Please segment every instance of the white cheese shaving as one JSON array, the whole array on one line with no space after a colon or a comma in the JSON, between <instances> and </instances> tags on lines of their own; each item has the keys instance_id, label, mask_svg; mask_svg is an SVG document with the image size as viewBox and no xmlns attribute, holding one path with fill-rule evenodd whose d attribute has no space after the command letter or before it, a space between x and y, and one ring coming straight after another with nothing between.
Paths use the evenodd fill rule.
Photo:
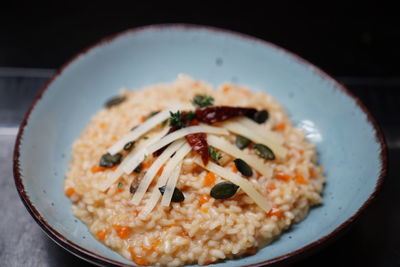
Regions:
<instances>
[{"instance_id":1,"label":"white cheese shaving","mask_svg":"<svg viewBox=\"0 0 400 267\"><path fill-rule=\"evenodd\" d=\"M249 181L243 178L229 170L218 165L210 161L205 167L201 160L197 157L194 161L195 163L204 168L224 178L237 185L251 198L252 198L257 205L267 213L271 208L270 204L265 197L260 194L252 185Z\"/></svg>"},{"instance_id":2,"label":"white cheese shaving","mask_svg":"<svg viewBox=\"0 0 400 267\"><path fill-rule=\"evenodd\" d=\"M272 141L265 136L258 134L258 132L239 123L235 121L227 121L223 123L222 122L221 127L225 128L232 132L243 136L257 143L259 143L263 144L267 146L274 152L276 156L281 158L285 158L287 151L283 146L276 143Z\"/></svg>"},{"instance_id":3,"label":"white cheese shaving","mask_svg":"<svg viewBox=\"0 0 400 267\"><path fill-rule=\"evenodd\" d=\"M265 137L273 142L277 143L278 145L282 145L284 142L284 137L281 135L275 132L268 130L247 117L239 117L236 121L246 127L257 132L258 135L265 136Z\"/></svg>"},{"instance_id":4,"label":"white cheese shaving","mask_svg":"<svg viewBox=\"0 0 400 267\"><path fill-rule=\"evenodd\" d=\"M128 133L108 149L108 154L109 152L112 156L122 150L126 143L137 140L138 138L155 127L162 122L170 117L170 112L174 112L178 110L178 107L175 107L162 111L148 119L133 130Z\"/></svg>"},{"instance_id":5,"label":"white cheese shaving","mask_svg":"<svg viewBox=\"0 0 400 267\"><path fill-rule=\"evenodd\" d=\"M179 139L168 146L164 152L155 160L147 171L139 185L134 195L131 200L131 204L138 205L142 199L149 186L153 180L159 170L165 162L169 160L172 154L176 152L185 142L185 140L181 139Z\"/></svg>"},{"instance_id":6,"label":"white cheese shaving","mask_svg":"<svg viewBox=\"0 0 400 267\"><path fill-rule=\"evenodd\" d=\"M179 177L181 170L182 162L180 162L176 168L174 170L168 180L168 181L166 185L165 191L161 201L161 205L164 206L169 206Z\"/></svg>"},{"instance_id":7,"label":"white cheese shaving","mask_svg":"<svg viewBox=\"0 0 400 267\"><path fill-rule=\"evenodd\" d=\"M156 185L151 193L151 197L150 198L147 202L144 208L141 211L139 216L144 217L151 212L157 203L161 195L158 188L166 184L173 171L176 167L191 150L191 146L186 142L185 143L175 154L168 162L165 166L162 174L159 178Z\"/></svg>"},{"instance_id":8,"label":"white cheese shaving","mask_svg":"<svg viewBox=\"0 0 400 267\"><path fill-rule=\"evenodd\" d=\"M269 179L272 175L272 169L268 167L264 161L254 155L250 155L242 151L224 139L223 138L210 135L208 135L207 140L208 144L218 149L219 149L232 156L244 160L248 165L252 167L259 172L265 177Z\"/></svg>"},{"instance_id":9,"label":"white cheese shaving","mask_svg":"<svg viewBox=\"0 0 400 267\"><path fill-rule=\"evenodd\" d=\"M199 133L209 133L214 134L227 135L228 133L229 132L224 129L219 127L215 127L206 125L201 125L197 126L192 126L181 129L174 132L168 135L163 138L158 142L150 146L149 146L147 150L151 153L178 139L190 134Z\"/></svg>"},{"instance_id":10,"label":"white cheese shaving","mask_svg":"<svg viewBox=\"0 0 400 267\"><path fill-rule=\"evenodd\" d=\"M185 136L190 134L202 132L208 133L219 134L228 134L228 131L222 128L215 127L204 125L197 126L193 126L184 128L167 135L160 140L156 142L154 142L150 145L142 150L138 151L129 162L129 164L126 164L124 168L125 173L129 174L143 161L145 157L149 155L172 142Z\"/></svg>"},{"instance_id":11,"label":"white cheese shaving","mask_svg":"<svg viewBox=\"0 0 400 267\"><path fill-rule=\"evenodd\" d=\"M159 132L152 136L147 140L141 143L140 146L134 148L125 158L120 164L115 171L111 172L108 176L107 179L98 186L99 190L104 192L113 184L119 179L124 172L129 174L142 162L144 157L142 152L145 151L145 147L151 145L159 140L169 131L169 127L167 127L160 132ZM141 154L142 156L138 162L136 155ZM130 170L128 169L132 168L130 172L126 172L126 169Z\"/></svg>"},{"instance_id":12,"label":"white cheese shaving","mask_svg":"<svg viewBox=\"0 0 400 267\"><path fill-rule=\"evenodd\" d=\"M150 154L151 153L148 153L146 148L151 145L157 142L168 133L169 129L169 127L164 128L162 131L157 133L141 144L138 150L128 156L129 158L130 159L126 158L126 162L124 161L123 169L126 174L130 174L145 158L146 156Z\"/></svg>"}]
</instances>

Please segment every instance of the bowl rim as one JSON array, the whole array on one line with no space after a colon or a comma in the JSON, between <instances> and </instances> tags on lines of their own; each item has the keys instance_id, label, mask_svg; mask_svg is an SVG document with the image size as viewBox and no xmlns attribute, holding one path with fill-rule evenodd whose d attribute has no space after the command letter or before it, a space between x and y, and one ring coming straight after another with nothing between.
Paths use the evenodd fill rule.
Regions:
<instances>
[{"instance_id":1,"label":"bowl rim","mask_svg":"<svg viewBox=\"0 0 400 267\"><path fill-rule=\"evenodd\" d=\"M83 55L96 48L126 35L132 35L151 30L172 30L205 31L215 34L221 34L259 44L271 48L284 54L295 61L310 68L320 76L334 84L343 93L352 99L360 109L366 116L368 121L373 127L376 141L380 144L380 157L381 166L378 178L374 189L367 199L354 214L328 234L300 248L280 256L253 264L243 265L247 267L268 266L288 262L296 257L302 256L306 253L310 253L328 241L332 241L337 234L341 233L351 225L372 202L376 197L378 192L382 186L384 178L387 174L387 146L383 133L375 119L360 99L356 96L348 89L318 67L297 55L283 48L268 41L242 33L237 32L212 26L178 23L155 24L131 28L104 38L92 45L82 50L70 59L58 69L39 91L25 114L18 131L14 148L13 163L13 171L16 188L21 199L29 213L35 220L46 234L56 243L71 253L80 258L97 265L120 266L125 267L137 265L131 264L126 264L119 261L113 260L88 250L80 246L69 240L51 226L42 216L31 201L25 189L22 179L22 174L20 168L20 149L25 128L28 123L31 114L34 108L39 102L48 88L58 76L62 74L64 70Z\"/></svg>"}]
</instances>

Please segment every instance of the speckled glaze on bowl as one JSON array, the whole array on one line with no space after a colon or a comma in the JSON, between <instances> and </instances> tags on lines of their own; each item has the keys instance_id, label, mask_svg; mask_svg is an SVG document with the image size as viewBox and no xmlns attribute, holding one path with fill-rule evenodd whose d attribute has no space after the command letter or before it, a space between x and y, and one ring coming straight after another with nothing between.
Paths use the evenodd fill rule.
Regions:
<instances>
[{"instance_id":1,"label":"speckled glaze on bowl","mask_svg":"<svg viewBox=\"0 0 400 267\"><path fill-rule=\"evenodd\" d=\"M323 205L313 209L305 220L294 226L273 243L252 256L218 263L210 266L258 266L286 262L294 259L331 239L352 222L368 205L375 196L386 173L386 146L382 135L374 120L364 106L341 85L319 69L295 55L272 44L244 35L208 27L189 25L155 25L127 31L104 40L81 53L59 70L38 95L25 117L19 131L15 147L14 162L14 174L17 189L27 209L42 228L54 241L74 254L91 262L102 265L129 266L133 264L92 237L85 225L72 216L70 200L63 194L63 182L70 156L71 144L79 135L93 114L102 107L105 100L118 92L121 87L138 88L160 82L174 81L178 73L186 73L196 78L215 84L228 81L245 85L253 89L268 92L284 105L297 125L305 129L310 140L317 143L320 163L324 166L327 179Z\"/></svg>"}]
</instances>

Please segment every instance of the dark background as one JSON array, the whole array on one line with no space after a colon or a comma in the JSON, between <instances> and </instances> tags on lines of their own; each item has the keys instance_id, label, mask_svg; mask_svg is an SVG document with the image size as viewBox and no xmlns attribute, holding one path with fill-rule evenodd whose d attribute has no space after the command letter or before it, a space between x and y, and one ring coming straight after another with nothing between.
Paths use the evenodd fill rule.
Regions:
<instances>
[{"instance_id":1,"label":"dark background","mask_svg":"<svg viewBox=\"0 0 400 267\"><path fill-rule=\"evenodd\" d=\"M82 49L109 35L129 28L143 25L163 23L186 23L210 25L225 28L259 37L288 49L317 65L334 76L356 75L361 76L394 76L400 74L398 63L400 56L400 48L399 11L392 5L386 4L382 1L289 1L285 0L275 1L265 1L263 6L251 1L216 1L212 2L196 1L177 2L148 0L144 2L131 0L128 5L115 1L94 1L74 3L73 1L16 1L0 8L0 66L57 68Z\"/></svg>"},{"instance_id":2,"label":"dark background","mask_svg":"<svg viewBox=\"0 0 400 267\"><path fill-rule=\"evenodd\" d=\"M369 208L341 237L313 255L309 255L292 266L400 266L400 214L398 210L400 203L400 170L397 163L400 158L400 124L398 119L400 98L400 36L399 9L382 1L343 2L335 1L265 1L264 7L249 1L216 1L209 3L202 1L173 2L169 1L151 1L141 2L132 0L126 4L116 1L79 2L63 1L42 2L34 1L13 1L9 3L0 2L0 128L6 129L0 136L0 210L2 214L0 221L0 266L91 266L65 251L48 239L29 215L18 198L13 184L11 159L16 130L29 104L39 89L56 69L81 50L109 35L137 26L165 23L186 23L216 26L252 35L279 45L299 55L320 67L344 84L366 104L381 126L388 142L389 160L389 172L381 192Z\"/></svg>"}]
</instances>

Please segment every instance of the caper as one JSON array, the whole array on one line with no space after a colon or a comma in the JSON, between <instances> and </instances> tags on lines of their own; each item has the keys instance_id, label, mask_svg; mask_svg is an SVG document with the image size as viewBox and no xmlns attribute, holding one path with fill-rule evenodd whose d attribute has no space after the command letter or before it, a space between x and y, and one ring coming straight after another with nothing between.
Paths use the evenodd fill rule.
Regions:
<instances>
[{"instance_id":1,"label":"caper","mask_svg":"<svg viewBox=\"0 0 400 267\"><path fill-rule=\"evenodd\" d=\"M267 110L261 110L259 111L258 111L253 115L252 119L256 122L260 124L265 122L269 117L269 114Z\"/></svg>"},{"instance_id":2,"label":"caper","mask_svg":"<svg viewBox=\"0 0 400 267\"><path fill-rule=\"evenodd\" d=\"M119 105L120 104L126 100L126 96L117 96L112 98L111 98L104 103L106 104L104 104L106 108L108 108Z\"/></svg>"},{"instance_id":3,"label":"caper","mask_svg":"<svg viewBox=\"0 0 400 267\"><path fill-rule=\"evenodd\" d=\"M228 182L224 181L226 182L221 182L217 184L211 189L210 194L213 198L218 199L226 199L232 197L237 191L239 187L239 186L236 185L230 182Z\"/></svg>"},{"instance_id":4,"label":"caper","mask_svg":"<svg viewBox=\"0 0 400 267\"><path fill-rule=\"evenodd\" d=\"M184 201L185 198L183 194L179 189L175 187L174 190L171 200L173 202L180 202ZM167 186L161 186L163 187L159 187L159 190L162 195L164 194L166 187Z\"/></svg>"},{"instance_id":5,"label":"caper","mask_svg":"<svg viewBox=\"0 0 400 267\"><path fill-rule=\"evenodd\" d=\"M99 165L102 167L112 167L119 164L120 163L122 159L122 155L119 153L112 155L108 153L102 155Z\"/></svg>"},{"instance_id":6,"label":"caper","mask_svg":"<svg viewBox=\"0 0 400 267\"><path fill-rule=\"evenodd\" d=\"M135 142L136 141L131 141L127 143L126 143L123 148L125 151L128 151L134 146Z\"/></svg>"},{"instance_id":7,"label":"caper","mask_svg":"<svg viewBox=\"0 0 400 267\"><path fill-rule=\"evenodd\" d=\"M257 155L265 159L269 160L273 160L275 159L275 155L272 150L268 147L262 144L256 144L253 146Z\"/></svg>"},{"instance_id":8,"label":"caper","mask_svg":"<svg viewBox=\"0 0 400 267\"><path fill-rule=\"evenodd\" d=\"M249 177L253 175L253 172L249 165L244 161L241 159L238 158L234 160L235 165L238 171L243 175L247 177Z\"/></svg>"},{"instance_id":9,"label":"caper","mask_svg":"<svg viewBox=\"0 0 400 267\"><path fill-rule=\"evenodd\" d=\"M245 137L238 135L237 137L236 135L236 139L235 143L238 148L242 150L243 149L247 147L250 143L251 141Z\"/></svg>"}]
</instances>

